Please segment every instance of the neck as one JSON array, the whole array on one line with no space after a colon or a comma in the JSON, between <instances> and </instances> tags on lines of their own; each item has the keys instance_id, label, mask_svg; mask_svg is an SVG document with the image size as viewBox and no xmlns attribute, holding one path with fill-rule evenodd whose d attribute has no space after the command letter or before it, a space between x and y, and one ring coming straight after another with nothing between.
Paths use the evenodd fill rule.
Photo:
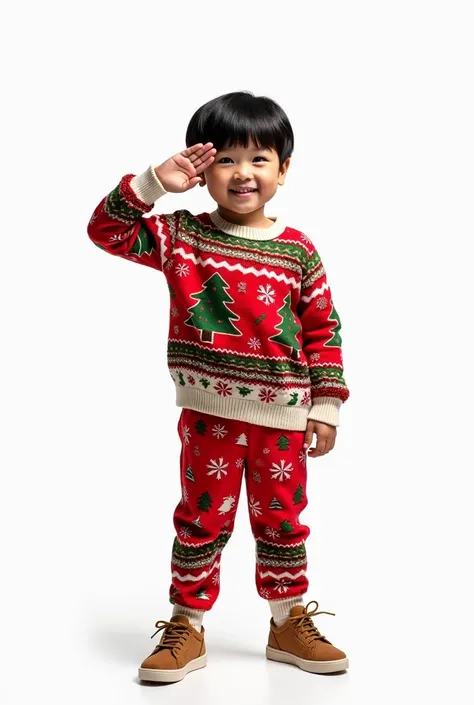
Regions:
<instances>
[{"instance_id":1,"label":"neck","mask_svg":"<svg viewBox=\"0 0 474 705\"><path fill-rule=\"evenodd\" d=\"M245 214L240 214L227 209L219 205L218 206L217 211L222 218L228 222L245 227L256 228L262 228L271 227L274 223L274 221L265 217L263 207L253 212Z\"/></svg>"}]
</instances>

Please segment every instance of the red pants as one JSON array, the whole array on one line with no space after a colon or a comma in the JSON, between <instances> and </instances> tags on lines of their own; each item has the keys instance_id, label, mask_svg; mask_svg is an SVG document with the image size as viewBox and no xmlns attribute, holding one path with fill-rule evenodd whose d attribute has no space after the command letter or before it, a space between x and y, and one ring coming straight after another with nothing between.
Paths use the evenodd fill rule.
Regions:
<instances>
[{"instance_id":1,"label":"red pants","mask_svg":"<svg viewBox=\"0 0 474 705\"><path fill-rule=\"evenodd\" d=\"M253 534L256 540L256 585L261 598L272 600L304 594L307 590L305 541L310 533L309 528L299 522L299 515L307 505L306 490L306 452L303 448L305 431L287 431L219 417L183 408L178 425L178 431L182 445L180 461L182 497L174 513L174 524L177 534L173 545L170 602L194 609L210 610L219 594L220 570L220 556L233 530L242 481L245 474L249 515Z\"/></svg>"}]
</instances>

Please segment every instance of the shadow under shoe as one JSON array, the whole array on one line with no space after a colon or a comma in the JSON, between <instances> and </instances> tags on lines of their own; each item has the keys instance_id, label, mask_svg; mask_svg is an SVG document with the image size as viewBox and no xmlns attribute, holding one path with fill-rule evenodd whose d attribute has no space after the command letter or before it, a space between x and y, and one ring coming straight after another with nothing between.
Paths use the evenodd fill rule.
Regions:
<instances>
[{"instance_id":1,"label":"shadow under shoe","mask_svg":"<svg viewBox=\"0 0 474 705\"><path fill-rule=\"evenodd\" d=\"M139 679L146 681L169 683L180 681L190 672L205 667L207 663L207 656L204 638L204 626L200 633L190 624L188 618L183 615L175 615L170 622L162 620L156 622L157 632L150 637L153 638L159 631L164 630L160 642L155 648L151 655L144 660L139 669Z\"/></svg>"},{"instance_id":2,"label":"shadow under shoe","mask_svg":"<svg viewBox=\"0 0 474 705\"><path fill-rule=\"evenodd\" d=\"M332 673L344 671L348 668L349 663L345 653L333 646L325 636L321 635L311 618L317 614L334 614L327 612L317 612L318 604L315 600L308 603L306 607L299 605L291 608L288 620L278 628L272 618L270 622L270 629L266 655L268 659L291 664L311 673ZM308 607L313 604L317 605L311 612Z\"/></svg>"}]
</instances>

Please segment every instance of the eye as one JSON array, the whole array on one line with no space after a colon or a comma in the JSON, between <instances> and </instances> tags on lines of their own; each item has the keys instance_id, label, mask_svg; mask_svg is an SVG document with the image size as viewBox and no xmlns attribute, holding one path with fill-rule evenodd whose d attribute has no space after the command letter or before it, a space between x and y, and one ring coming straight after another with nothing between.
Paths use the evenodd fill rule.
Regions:
<instances>
[{"instance_id":1,"label":"eye","mask_svg":"<svg viewBox=\"0 0 474 705\"><path fill-rule=\"evenodd\" d=\"M227 160L225 159L232 161L231 158L227 157L224 157L220 159L218 163L223 163L223 160ZM258 156L253 159L261 159L264 161L268 161L265 157L261 156Z\"/></svg>"}]
</instances>

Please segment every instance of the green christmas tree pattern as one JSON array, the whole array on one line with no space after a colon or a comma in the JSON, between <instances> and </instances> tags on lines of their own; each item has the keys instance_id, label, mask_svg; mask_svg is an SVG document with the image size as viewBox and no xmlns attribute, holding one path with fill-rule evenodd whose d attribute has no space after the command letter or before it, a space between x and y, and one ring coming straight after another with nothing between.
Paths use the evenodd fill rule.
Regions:
<instances>
[{"instance_id":1,"label":"green christmas tree pattern","mask_svg":"<svg viewBox=\"0 0 474 705\"><path fill-rule=\"evenodd\" d=\"M283 306L278 311L281 321L274 327L281 332L277 335L271 336L269 340L285 345L291 349L291 357L295 359L299 359L299 351L302 347L296 337L301 328L296 322L295 317L291 309L291 295L290 293L285 297Z\"/></svg>"},{"instance_id":2,"label":"green christmas tree pattern","mask_svg":"<svg viewBox=\"0 0 474 705\"><path fill-rule=\"evenodd\" d=\"M195 426L196 432L200 435L204 436L206 434L207 428L205 422L201 419L200 419L196 422Z\"/></svg>"},{"instance_id":3,"label":"green christmas tree pattern","mask_svg":"<svg viewBox=\"0 0 474 705\"><path fill-rule=\"evenodd\" d=\"M293 496L293 504L295 505L300 504L303 500L304 494L303 489L301 484L299 484Z\"/></svg>"},{"instance_id":4,"label":"green christmas tree pattern","mask_svg":"<svg viewBox=\"0 0 474 705\"><path fill-rule=\"evenodd\" d=\"M201 341L213 343L215 333L237 336L242 336L241 332L233 325L232 320L239 320L240 316L231 311L226 304L234 303L234 299L226 293L229 285L219 273L214 273L203 285L202 290L190 295L199 302L187 309L191 316L184 323L201 331Z\"/></svg>"},{"instance_id":5,"label":"green christmas tree pattern","mask_svg":"<svg viewBox=\"0 0 474 705\"><path fill-rule=\"evenodd\" d=\"M212 505L213 501L210 495L206 490L198 499L198 508L202 510L203 511L209 512L210 509Z\"/></svg>"},{"instance_id":6,"label":"green christmas tree pattern","mask_svg":"<svg viewBox=\"0 0 474 705\"><path fill-rule=\"evenodd\" d=\"M277 447L281 450L288 450L290 445L290 442L288 438L283 434L281 434L277 441Z\"/></svg>"},{"instance_id":7,"label":"green christmas tree pattern","mask_svg":"<svg viewBox=\"0 0 474 705\"><path fill-rule=\"evenodd\" d=\"M288 533L292 532L294 529L293 525L287 520L285 520L280 524L280 528L282 532Z\"/></svg>"},{"instance_id":8,"label":"green christmas tree pattern","mask_svg":"<svg viewBox=\"0 0 474 705\"><path fill-rule=\"evenodd\" d=\"M328 320L334 322L334 326L331 328L332 338L324 345L329 346L341 347L342 343L342 339L339 332L341 328L341 323L340 318L334 306L331 301L332 308L331 312L329 316Z\"/></svg>"}]
</instances>

